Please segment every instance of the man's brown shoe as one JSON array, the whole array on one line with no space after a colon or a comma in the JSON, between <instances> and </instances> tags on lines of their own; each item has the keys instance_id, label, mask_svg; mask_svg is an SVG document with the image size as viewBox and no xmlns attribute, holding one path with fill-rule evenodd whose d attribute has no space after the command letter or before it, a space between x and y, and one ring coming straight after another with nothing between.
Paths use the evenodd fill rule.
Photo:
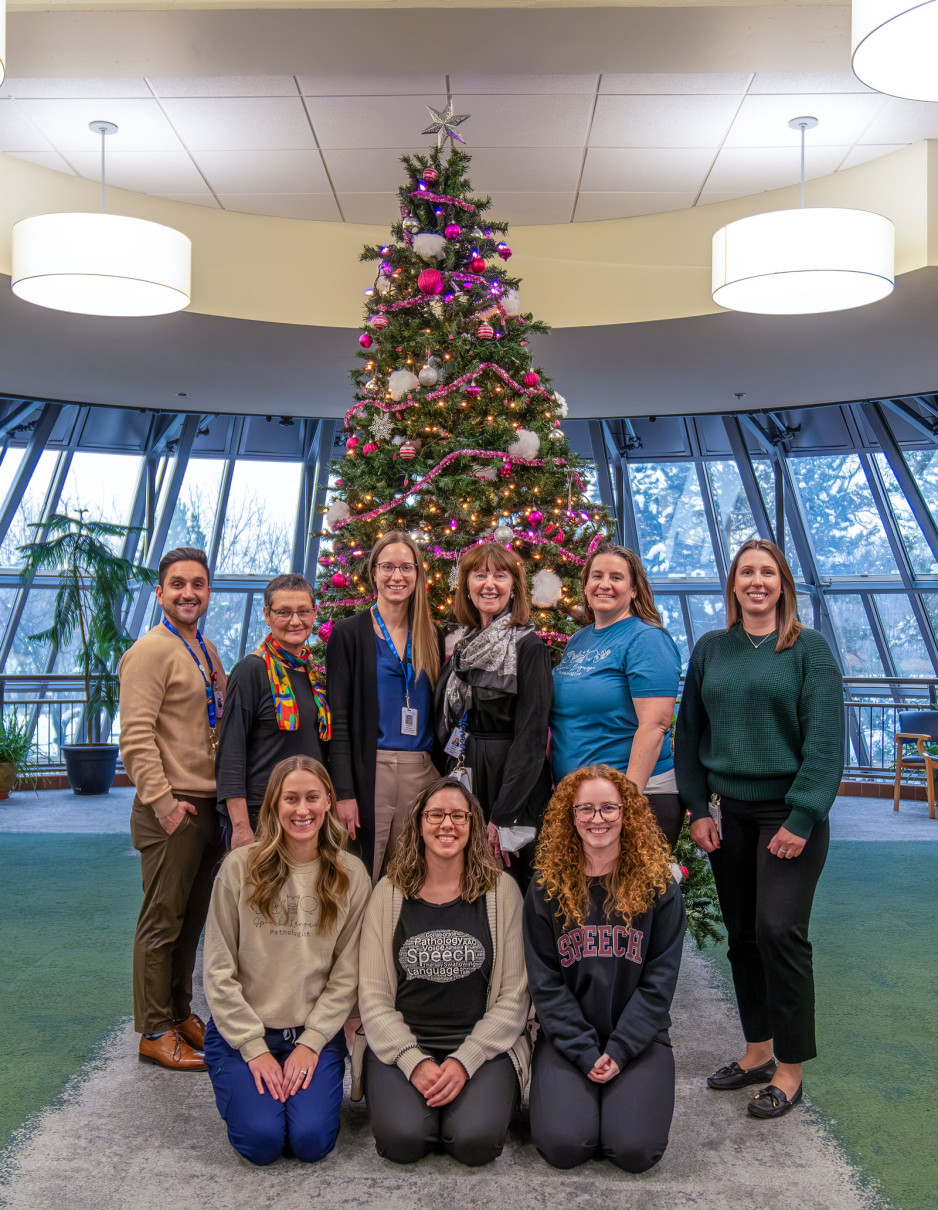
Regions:
<instances>
[{"instance_id":1,"label":"man's brown shoe","mask_svg":"<svg viewBox=\"0 0 938 1210\"><path fill-rule=\"evenodd\" d=\"M180 1037L177 1030L173 1029L157 1038L149 1039L143 1035L140 1040L138 1057L140 1061L162 1066L171 1070L184 1071L205 1071L206 1067L203 1057L199 1054Z\"/></svg>"},{"instance_id":2,"label":"man's brown shoe","mask_svg":"<svg viewBox=\"0 0 938 1210\"><path fill-rule=\"evenodd\" d=\"M174 1027L176 1031L185 1042L196 1051L204 1051L205 1023L195 1014L191 1014L188 1018Z\"/></svg>"}]
</instances>

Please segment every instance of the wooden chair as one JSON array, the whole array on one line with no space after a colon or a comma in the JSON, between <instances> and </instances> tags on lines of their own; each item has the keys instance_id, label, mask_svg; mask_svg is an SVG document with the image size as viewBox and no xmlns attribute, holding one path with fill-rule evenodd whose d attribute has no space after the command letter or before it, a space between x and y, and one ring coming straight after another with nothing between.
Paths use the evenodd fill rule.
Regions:
<instances>
[{"instance_id":1,"label":"wooden chair","mask_svg":"<svg viewBox=\"0 0 938 1210\"><path fill-rule=\"evenodd\" d=\"M894 737L896 748L896 772L894 788L894 810L899 811L900 785L903 769L923 770L925 774L930 819L936 819L935 800L935 770L938 766L938 757L927 752L924 746L926 742L938 742L938 710L918 710L914 711L899 711L898 716L900 730ZM905 755L905 745L916 743L917 755Z\"/></svg>"}]
</instances>

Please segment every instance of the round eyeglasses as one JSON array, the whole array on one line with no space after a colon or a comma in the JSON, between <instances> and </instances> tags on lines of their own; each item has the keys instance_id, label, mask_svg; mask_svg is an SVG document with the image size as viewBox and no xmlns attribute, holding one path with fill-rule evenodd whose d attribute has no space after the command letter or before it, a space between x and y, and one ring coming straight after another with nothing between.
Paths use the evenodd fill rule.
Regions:
<instances>
[{"instance_id":1,"label":"round eyeglasses","mask_svg":"<svg viewBox=\"0 0 938 1210\"><path fill-rule=\"evenodd\" d=\"M594 821L598 813L603 822L612 823L620 818L622 810L622 803L588 804L578 804L573 807L574 816L577 822L588 824Z\"/></svg>"}]
</instances>

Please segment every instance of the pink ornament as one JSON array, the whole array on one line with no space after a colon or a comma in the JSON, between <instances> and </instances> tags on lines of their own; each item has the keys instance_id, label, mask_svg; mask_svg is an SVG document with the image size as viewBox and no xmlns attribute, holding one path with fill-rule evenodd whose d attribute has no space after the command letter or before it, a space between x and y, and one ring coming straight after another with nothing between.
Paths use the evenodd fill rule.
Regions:
<instances>
[{"instance_id":1,"label":"pink ornament","mask_svg":"<svg viewBox=\"0 0 938 1210\"><path fill-rule=\"evenodd\" d=\"M528 515L528 519L531 524L536 527L540 526L540 525L543 520L543 514L538 510L532 510Z\"/></svg>"},{"instance_id":2,"label":"pink ornament","mask_svg":"<svg viewBox=\"0 0 938 1210\"><path fill-rule=\"evenodd\" d=\"M332 555L326 555L319 558L318 563L323 566L331 566L335 561Z\"/></svg>"},{"instance_id":3,"label":"pink ornament","mask_svg":"<svg viewBox=\"0 0 938 1210\"><path fill-rule=\"evenodd\" d=\"M512 472L512 466L510 461L506 460L499 469L499 475L504 478L509 476Z\"/></svg>"},{"instance_id":4,"label":"pink ornament","mask_svg":"<svg viewBox=\"0 0 938 1210\"><path fill-rule=\"evenodd\" d=\"M443 278L441 273L435 269L424 269L418 276L417 282L419 291L426 295L435 295L440 293L443 288Z\"/></svg>"},{"instance_id":5,"label":"pink ornament","mask_svg":"<svg viewBox=\"0 0 938 1210\"><path fill-rule=\"evenodd\" d=\"M378 445L373 442L367 442L362 448L362 453L367 456L377 451Z\"/></svg>"},{"instance_id":6,"label":"pink ornament","mask_svg":"<svg viewBox=\"0 0 938 1210\"><path fill-rule=\"evenodd\" d=\"M422 172L422 179L429 183L433 183L437 181L439 175L437 169L429 167Z\"/></svg>"},{"instance_id":7,"label":"pink ornament","mask_svg":"<svg viewBox=\"0 0 938 1210\"><path fill-rule=\"evenodd\" d=\"M387 327L389 322L386 316L378 313L370 318L369 322L372 327L379 330Z\"/></svg>"},{"instance_id":8,"label":"pink ornament","mask_svg":"<svg viewBox=\"0 0 938 1210\"><path fill-rule=\"evenodd\" d=\"M400 458L407 461L413 460L417 452L415 447L409 443L405 443L400 450Z\"/></svg>"},{"instance_id":9,"label":"pink ornament","mask_svg":"<svg viewBox=\"0 0 938 1210\"><path fill-rule=\"evenodd\" d=\"M680 868L683 877L685 878L689 876L689 870L685 865L681 865Z\"/></svg>"},{"instance_id":10,"label":"pink ornament","mask_svg":"<svg viewBox=\"0 0 938 1210\"><path fill-rule=\"evenodd\" d=\"M447 239L453 240L458 239L462 232L461 228L458 224L452 223L445 226L444 233Z\"/></svg>"},{"instance_id":11,"label":"pink ornament","mask_svg":"<svg viewBox=\"0 0 938 1210\"><path fill-rule=\"evenodd\" d=\"M529 388L533 388L537 386L540 380L539 376L536 372L530 371L524 375L523 381L525 386Z\"/></svg>"},{"instance_id":12,"label":"pink ornament","mask_svg":"<svg viewBox=\"0 0 938 1210\"><path fill-rule=\"evenodd\" d=\"M469 266L472 273L478 275L484 272L486 265L485 260L481 257L477 256L472 258Z\"/></svg>"},{"instance_id":13,"label":"pink ornament","mask_svg":"<svg viewBox=\"0 0 938 1210\"><path fill-rule=\"evenodd\" d=\"M491 325L487 323L483 323L478 329L477 334L477 338L484 340L492 339L494 335L494 330Z\"/></svg>"},{"instance_id":14,"label":"pink ornament","mask_svg":"<svg viewBox=\"0 0 938 1210\"><path fill-rule=\"evenodd\" d=\"M553 536L553 541L558 545L562 544L565 539L565 534L563 530L558 528L556 532Z\"/></svg>"},{"instance_id":15,"label":"pink ornament","mask_svg":"<svg viewBox=\"0 0 938 1210\"><path fill-rule=\"evenodd\" d=\"M362 333L359 338L359 343L362 348L367 349L372 346L373 340L370 334L366 333Z\"/></svg>"},{"instance_id":16,"label":"pink ornament","mask_svg":"<svg viewBox=\"0 0 938 1210\"><path fill-rule=\"evenodd\" d=\"M335 486L340 487L342 487L345 481L341 478L339 478L335 480Z\"/></svg>"},{"instance_id":17,"label":"pink ornament","mask_svg":"<svg viewBox=\"0 0 938 1210\"><path fill-rule=\"evenodd\" d=\"M506 244L497 244L497 253L503 260L507 261L512 255L512 250Z\"/></svg>"},{"instance_id":18,"label":"pink ornament","mask_svg":"<svg viewBox=\"0 0 938 1210\"><path fill-rule=\"evenodd\" d=\"M327 620L318 628L318 638L324 643L328 642L334 624L332 620Z\"/></svg>"},{"instance_id":19,"label":"pink ornament","mask_svg":"<svg viewBox=\"0 0 938 1210\"><path fill-rule=\"evenodd\" d=\"M394 275L394 269L390 262L384 261L380 267L380 272L383 276L390 277Z\"/></svg>"},{"instance_id":20,"label":"pink ornament","mask_svg":"<svg viewBox=\"0 0 938 1210\"><path fill-rule=\"evenodd\" d=\"M348 585L348 578L343 572L336 572L331 578L332 585L337 588L342 588Z\"/></svg>"},{"instance_id":21,"label":"pink ornament","mask_svg":"<svg viewBox=\"0 0 938 1210\"><path fill-rule=\"evenodd\" d=\"M476 399L482 392L482 388L474 384L466 386L464 393L468 399Z\"/></svg>"},{"instance_id":22,"label":"pink ornament","mask_svg":"<svg viewBox=\"0 0 938 1210\"><path fill-rule=\"evenodd\" d=\"M360 443L360 439L354 436L349 438L346 444L346 449L350 454L354 452Z\"/></svg>"}]
</instances>

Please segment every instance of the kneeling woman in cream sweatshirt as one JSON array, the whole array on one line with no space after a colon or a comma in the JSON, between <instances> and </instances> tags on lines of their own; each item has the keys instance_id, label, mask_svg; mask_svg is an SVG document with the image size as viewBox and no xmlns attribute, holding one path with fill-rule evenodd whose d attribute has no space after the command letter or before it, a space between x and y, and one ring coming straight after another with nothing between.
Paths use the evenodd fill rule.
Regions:
<instances>
[{"instance_id":1,"label":"kneeling woman in cream sweatshirt","mask_svg":"<svg viewBox=\"0 0 938 1210\"><path fill-rule=\"evenodd\" d=\"M205 992L212 1015L206 1031L205 1060L232 1147L254 1164L269 1164L284 1154L313 1163L332 1151L338 1132L346 1047L342 1027L356 1003L360 925L370 891L370 880L362 863L344 851L347 837L336 816L334 788L323 765L307 756L292 756L274 767L260 811L256 843L230 852L215 882L206 931L204 962Z\"/></svg>"}]
</instances>

